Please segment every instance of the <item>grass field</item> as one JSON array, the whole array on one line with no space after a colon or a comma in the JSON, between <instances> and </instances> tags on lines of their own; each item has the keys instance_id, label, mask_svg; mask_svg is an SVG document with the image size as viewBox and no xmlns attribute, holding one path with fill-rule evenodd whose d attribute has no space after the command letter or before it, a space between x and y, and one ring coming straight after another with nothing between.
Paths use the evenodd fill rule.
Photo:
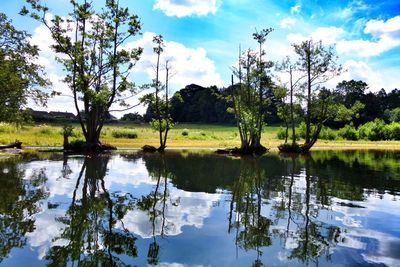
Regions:
<instances>
[{"instance_id":1,"label":"grass field","mask_svg":"<svg viewBox=\"0 0 400 267\"><path fill-rule=\"evenodd\" d=\"M169 148L211 148L234 147L240 145L240 141L236 127L232 126L228 126L204 124L178 124L170 131L167 146ZM56 147L61 146L63 141L62 132L62 125L52 124L28 125L18 128L12 125L0 123L0 143L3 144L11 143L17 139L23 142L24 146ZM115 146L119 148L139 148L146 144L155 146L159 146L158 133L152 130L148 124L141 125L137 124L120 124L109 124L104 126L101 137L101 141ZM333 141L321 140L316 143L313 149L393 149L400 150L400 141L357 141L337 140ZM283 142L276 137L279 126L267 126L264 131L262 141L264 146L274 149ZM83 139L79 124L74 125L74 136L69 140ZM123 136L132 137L127 138Z\"/></svg>"}]
</instances>

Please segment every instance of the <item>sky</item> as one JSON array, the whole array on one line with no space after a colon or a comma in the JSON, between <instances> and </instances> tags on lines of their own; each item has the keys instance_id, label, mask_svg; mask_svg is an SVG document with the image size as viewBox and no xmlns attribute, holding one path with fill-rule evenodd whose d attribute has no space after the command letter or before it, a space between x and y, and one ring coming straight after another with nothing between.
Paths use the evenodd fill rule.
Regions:
<instances>
[{"instance_id":1,"label":"sky","mask_svg":"<svg viewBox=\"0 0 400 267\"><path fill-rule=\"evenodd\" d=\"M138 15L142 24L141 35L127 41L126 47L144 47L144 53L130 75L130 79L138 85L150 82L154 75L154 67L156 60L153 50L152 37L161 33L165 40L165 48L161 62L168 58L171 62L174 75L170 81L170 90L175 91L193 83L205 86L216 85L220 87L229 86L231 79L231 69L237 60L239 45L243 48L256 48L257 43L252 39L252 32L271 27L275 30L270 33L264 46L267 59L278 62L286 56L296 57L291 44L300 42L311 37L315 41L321 40L325 45L335 45L336 52L345 71L326 85L332 88L340 81L353 79L365 81L369 86L369 90L375 92L384 87L387 91L400 87L399 73L400 61L400 0L385 1L365 0L341 1L302 0L285 1L255 0L120 0L120 5L128 7L131 12ZM54 59L54 54L49 47L51 40L49 32L35 20L17 15L26 1L20 0L0 0L0 10L13 20L14 25L19 29L28 31L31 35L31 42L39 47L41 51L38 63L44 66L54 90L60 91L63 95L51 99L46 110L68 111L75 112L69 88L62 82L63 74L62 67ZM49 8L50 13L65 16L72 9L69 0L42 0ZM106 0L93 0L95 6L100 8ZM145 108L141 106L127 112L137 111L143 113ZM114 113L119 118L123 113ZM133 105L138 100L131 99Z\"/></svg>"}]
</instances>

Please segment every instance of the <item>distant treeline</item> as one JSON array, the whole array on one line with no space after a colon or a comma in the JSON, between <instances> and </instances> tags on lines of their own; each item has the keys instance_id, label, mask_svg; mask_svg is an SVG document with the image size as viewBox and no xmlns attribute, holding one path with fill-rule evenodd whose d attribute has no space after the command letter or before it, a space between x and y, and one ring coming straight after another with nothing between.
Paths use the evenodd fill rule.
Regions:
<instances>
[{"instance_id":1,"label":"distant treeline","mask_svg":"<svg viewBox=\"0 0 400 267\"><path fill-rule=\"evenodd\" d=\"M216 86L206 87L192 84L176 92L173 96L170 102L171 116L174 122L235 124L234 114L227 112L229 105L226 99L226 95L229 91L229 88L217 88ZM336 101L343 103L349 108L357 101L361 102L365 106L353 120L352 123L356 126L372 121L376 118L380 118L386 121L397 121L400 110L400 90L395 89L387 93L384 88L375 93L370 92L366 93L368 86L365 82L352 80L339 83L334 91ZM269 108L264 112L269 112L266 121L269 124L278 124L283 122L277 115L277 105L282 101L275 98L271 91ZM147 122L154 118L154 107L149 105L142 119ZM332 120L327 122L327 126L335 128L342 128L346 123ZM123 117L123 120L130 120L129 117L139 120L140 115L134 114L128 114Z\"/></svg>"},{"instance_id":2,"label":"distant treeline","mask_svg":"<svg viewBox=\"0 0 400 267\"><path fill-rule=\"evenodd\" d=\"M235 122L234 114L228 112L229 104L226 99L229 88L218 88L215 86L207 87L203 87L195 84L191 84L176 92L171 99L170 104L170 111L173 122L198 123L234 124ZM276 106L276 101L271 90L271 99L272 103L269 110L265 110L270 114L268 117L266 122L272 124L279 123L282 121L277 117ZM150 121L155 115L155 110L152 105L148 105L144 118L146 122Z\"/></svg>"}]
</instances>

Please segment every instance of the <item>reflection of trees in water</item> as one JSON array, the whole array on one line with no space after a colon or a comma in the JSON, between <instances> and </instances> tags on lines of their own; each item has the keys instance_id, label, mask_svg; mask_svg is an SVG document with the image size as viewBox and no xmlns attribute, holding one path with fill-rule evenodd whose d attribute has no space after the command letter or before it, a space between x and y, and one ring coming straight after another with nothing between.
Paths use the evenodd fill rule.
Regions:
<instances>
[{"instance_id":1,"label":"reflection of trees in water","mask_svg":"<svg viewBox=\"0 0 400 267\"><path fill-rule=\"evenodd\" d=\"M65 215L56 219L65 225L63 232L55 240L63 240L62 245L54 245L46 257L50 265L59 266L72 262L80 266L124 266L125 264L120 260L120 256L125 255L132 257L137 257L137 251L135 243L136 238L128 230L124 228L122 220L126 213L133 208L134 199L128 194L123 195L116 193L110 194L106 188L104 178L106 174L109 156L86 156L79 174L73 194L72 201ZM115 227L118 222L122 229L118 229ZM78 196L81 189L80 199Z\"/></svg>"},{"instance_id":2,"label":"reflection of trees in water","mask_svg":"<svg viewBox=\"0 0 400 267\"><path fill-rule=\"evenodd\" d=\"M148 214L152 229L152 241L149 245L148 253L147 255L149 264L153 265L157 265L159 261L159 250L160 248L157 242L157 234L164 238L165 231L174 227L173 222L166 220L166 212L168 204L177 205L179 204L179 200L173 201L170 197L168 189L168 179L172 176L168 171L164 153L160 154L157 163L153 165L149 169L149 174L156 182L155 188L147 195L142 197L137 203L137 207ZM156 229L158 225L160 229Z\"/></svg>"},{"instance_id":3,"label":"reflection of trees in water","mask_svg":"<svg viewBox=\"0 0 400 267\"><path fill-rule=\"evenodd\" d=\"M40 212L40 201L44 199L48 196L44 186L47 179L45 173L45 169L41 169L34 171L28 179L24 179L25 172L21 167L19 160L13 159L0 161L0 250L0 264L6 256L7 257L12 248L21 248L25 246L27 239L24 234L34 231L34 225L35 221L33 215Z\"/></svg>"},{"instance_id":4,"label":"reflection of trees in water","mask_svg":"<svg viewBox=\"0 0 400 267\"><path fill-rule=\"evenodd\" d=\"M304 167L300 170L304 172L299 174L296 170L296 160L293 156L288 164L292 165L287 176L288 182L286 180L285 191L282 200L285 204L287 213L286 220L286 229L280 229L274 233L282 239L284 244L295 243L296 247L291 250L287 259L297 259L308 265L312 260L317 266L319 257L325 255L328 261L330 258L330 248L336 245L336 239L340 233L340 228L326 224L318 220L319 213L321 209L326 208L320 200L324 200L330 204L330 197L326 193L330 191L320 186L325 184L319 182L319 177L311 177L310 167L313 163L312 158L305 158ZM305 187L304 192L297 192L294 186L295 176L300 176L300 179L305 179ZM315 193L319 191L319 196Z\"/></svg>"},{"instance_id":5,"label":"reflection of trees in water","mask_svg":"<svg viewBox=\"0 0 400 267\"><path fill-rule=\"evenodd\" d=\"M263 264L260 259L262 252L259 248L270 246L272 243L269 229L272 223L272 221L261 214L263 203L263 195L265 192L262 187L265 183L266 176L265 171L260 168L258 159L254 158L243 158L240 162L240 169L239 174L232 187L232 197L230 205L229 220L229 224L228 233L235 229L236 235L236 245L246 251L255 249L258 258L254 261L253 266L262 266Z\"/></svg>"}]
</instances>

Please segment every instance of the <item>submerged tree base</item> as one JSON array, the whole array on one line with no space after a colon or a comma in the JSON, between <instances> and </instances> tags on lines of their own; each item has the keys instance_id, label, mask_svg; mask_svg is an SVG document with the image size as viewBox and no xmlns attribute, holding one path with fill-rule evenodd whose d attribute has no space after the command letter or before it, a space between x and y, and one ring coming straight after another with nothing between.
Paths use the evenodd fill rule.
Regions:
<instances>
[{"instance_id":1,"label":"submerged tree base","mask_svg":"<svg viewBox=\"0 0 400 267\"><path fill-rule=\"evenodd\" d=\"M269 151L269 149L261 145L261 146L254 148L231 148L217 149L216 153L219 154L239 155L261 155Z\"/></svg>"},{"instance_id":2,"label":"submerged tree base","mask_svg":"<svg viewBox=\"0 0 400 267\"><path fill-rule=\"evenodd\" d=\"M118 149L114 146L108 144L96 143L90 143L83 141L76 141L64 147L64 152L81 153L94 153L116 150Z\"/></svg>"},{"instance_id":3,"label":"submerged tree base","mask_svg":"<svg viewBox=\"0 0 400 267\"><path fill-rule=\"evenodd\" d=\"M304 145L300 145L296 143L294 144L285 143L280 145L279 144L278 148L280 152L289 153L308 153L310 148L309 147Z\"/></svg>"},{"instance_id":4,"label":"submerged tree base","mask_svg":"<svg viewBox=\"0 0 400 267\"><path fill-rule=\"evenodd\" d=\"M143 152L154 153L157 151L157 148L153 146L148 145L144 145L142 148L142 150Z\"/></svg>"}]
</instances>

